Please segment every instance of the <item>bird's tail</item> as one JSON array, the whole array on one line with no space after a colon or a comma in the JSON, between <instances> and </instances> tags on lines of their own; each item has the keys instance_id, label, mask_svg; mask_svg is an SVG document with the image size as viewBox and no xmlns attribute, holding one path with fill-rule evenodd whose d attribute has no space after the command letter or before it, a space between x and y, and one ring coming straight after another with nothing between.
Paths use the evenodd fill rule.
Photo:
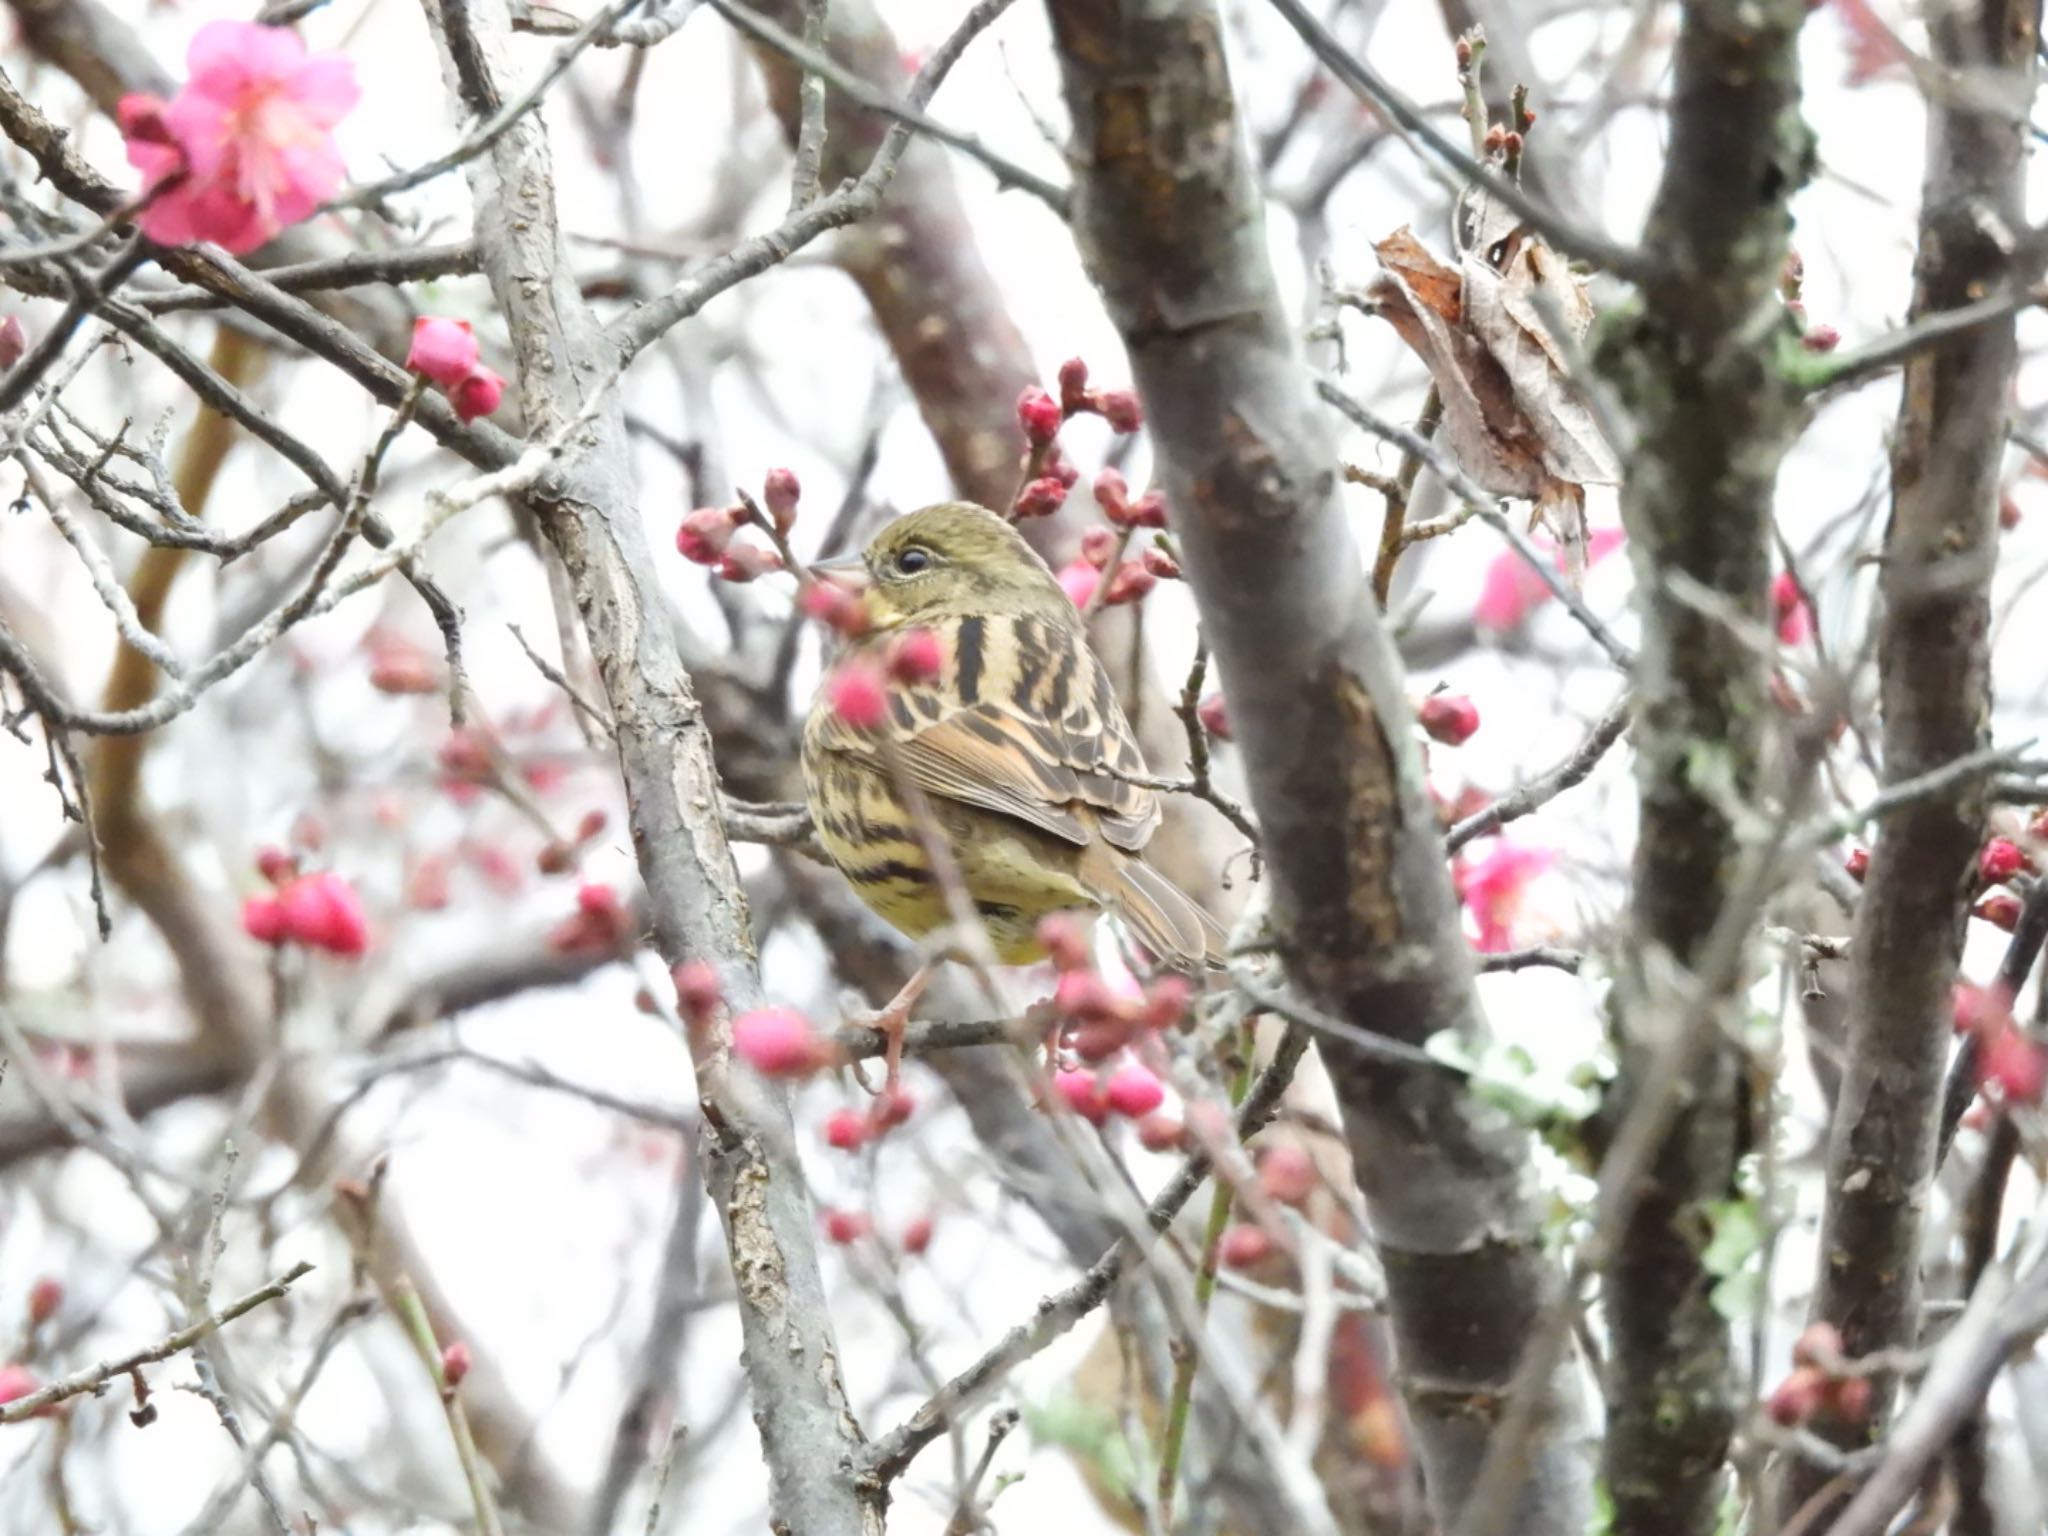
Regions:
<instances>
[{"instance_id":1,"label":"bird's tail","mask_svg":"<svg viewBox=\"0 0 2048 1536\"><path fill-rule=\"evenodd\" d=\"M1095 844L1084 859L1082 875L1102 905L1125 922L1148 950L1164 963L1178 969L1194 971L1223 967L1226 934L1222 926L1188 895L1144 861Z\"/></svg>"}]
</instances>

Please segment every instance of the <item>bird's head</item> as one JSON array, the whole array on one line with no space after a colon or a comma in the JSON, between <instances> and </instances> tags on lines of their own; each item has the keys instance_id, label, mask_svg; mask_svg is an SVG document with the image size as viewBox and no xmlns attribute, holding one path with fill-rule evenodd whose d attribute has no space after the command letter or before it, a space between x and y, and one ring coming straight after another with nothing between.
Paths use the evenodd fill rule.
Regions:
<instances>
[{"instance_id":1,"label":"bird's head","mask_svg":"<svg viewBox=\"0 0 2048 1536\"><path fill-rule=\"evenodd\" d=\"M971 614L1033 614L1064 621L1073 619L1074 608L1047 566L1010 523L971 502L937 504L903 516L877 532L857 561L842 567L865 587L870 620L877 629L887 630Z\"/></svg>"}]
</instances>

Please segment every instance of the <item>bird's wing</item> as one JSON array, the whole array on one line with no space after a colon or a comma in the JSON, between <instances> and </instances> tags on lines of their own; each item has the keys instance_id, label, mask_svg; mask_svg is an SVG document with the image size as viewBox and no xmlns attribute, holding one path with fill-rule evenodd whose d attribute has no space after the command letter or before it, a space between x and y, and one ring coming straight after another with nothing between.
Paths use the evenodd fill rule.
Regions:
<instances>
[{"instance_id":1,"label":"bird's wing","mask_svg":"<svg viewBox=\"0 0 2048 1536\"><path fill-rule=\"evenodd\" d=\"M885 741L910 779L930 794L1019 819L1080 846L1098 836L1129 852L1142 848L1161 818L1156 794L1130 779L1146 776L1145 764L1104 669L1079 629L1031 616L970 616L937 625L947 656L939 677L915 684L891 683L888 721L880 732L860 733L835 720L823 723L821 746L883 757Z\"/></svg>"}]
</instances>

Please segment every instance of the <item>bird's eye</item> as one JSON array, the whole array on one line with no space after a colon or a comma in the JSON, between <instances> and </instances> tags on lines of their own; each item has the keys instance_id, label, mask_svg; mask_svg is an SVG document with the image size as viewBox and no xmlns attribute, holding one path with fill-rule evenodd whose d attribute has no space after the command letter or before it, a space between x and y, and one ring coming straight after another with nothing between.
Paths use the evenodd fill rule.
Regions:
<instances>
[{"instance_id":1,"label":"bird's eye","mask_svg":"<svg viewBox=\"0 0 2048 1536\"><path fill-rule=\"evenodd\" d=\"M913 546L900 551L893 562L897 573L907 576L919 574L929 569L932 563L932 557L928 551L922 548Z\"/></svg>"}]
</instances>

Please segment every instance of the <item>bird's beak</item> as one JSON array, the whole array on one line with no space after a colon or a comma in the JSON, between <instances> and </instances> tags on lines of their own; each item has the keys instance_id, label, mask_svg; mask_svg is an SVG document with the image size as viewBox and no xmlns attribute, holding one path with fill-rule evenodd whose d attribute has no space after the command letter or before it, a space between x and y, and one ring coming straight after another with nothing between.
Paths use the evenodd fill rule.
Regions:
<instances>
[{"instance_id":1,"label":"bird's beak","mask_svg":"<svg viewBox=\"0 0 2048 1536\"><path fill-rule=\"evenodd\" d=\"M858 552L812 563L807 567L815 576L855 593L864 593L871 585L862 556Z\"/></svg>"}]
</instances>

